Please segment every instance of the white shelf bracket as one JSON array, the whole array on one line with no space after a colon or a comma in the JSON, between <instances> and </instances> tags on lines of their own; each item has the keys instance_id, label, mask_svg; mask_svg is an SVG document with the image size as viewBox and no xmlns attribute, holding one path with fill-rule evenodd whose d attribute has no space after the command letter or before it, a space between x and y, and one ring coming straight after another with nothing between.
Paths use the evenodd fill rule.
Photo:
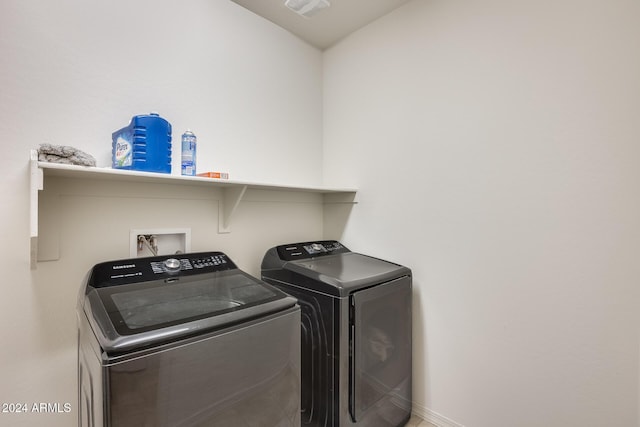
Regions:
<instances>
[{"instance_id":1,"label":"white shelf bracket","mask_svg":"<svg viewBox=\"0 0 640 427\"><path fill-rule=\"evenodd\" d=\"M31 150L30 155L30 261L31 269L34 270L37 268L38 244L38 211L39 191L43 190L44 186L43 173L42 169L38 165L38 154L37 150Z\"/></svg>"},{"instance_id":2,"label":"white shelf bracket","mask_svg":"<svg viewBox=\"0 0 640 427\"><path fill-rule=\"evenodd\" d=\"M232 216L243 197L247 189L247 185L241 185L243 186L227 187L222 190L222 198L219 202L219 234L232 232L230 226Z\"/></svg>"}]
</instances>

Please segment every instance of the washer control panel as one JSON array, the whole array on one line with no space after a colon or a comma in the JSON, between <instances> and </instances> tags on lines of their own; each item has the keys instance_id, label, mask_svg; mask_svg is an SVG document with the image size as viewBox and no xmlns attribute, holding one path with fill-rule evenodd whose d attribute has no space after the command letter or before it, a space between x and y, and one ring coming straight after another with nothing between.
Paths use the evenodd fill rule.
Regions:
<instances>
[{"instance_id":1,"label":"washer control panel","mask_svg":"<svg viewBox=\"0 0 640 427\"><path fill-rule=\"evenodd\" d=\"M230 261L226 255L222 254L207 256L199 258L193 260L193 267L198 269L202 269L210 267L214 269L214 270L218 267L222 267L224 270L224 266Z\"/></svg>"},{"instance_id":2,"label":"washer control panel","mask_svg":"<svg viewBox=\"0 0 640 427\"><path fill-rule=\"evenodd\" d=\"M189 275L223 271L238 268L226 254L219 252L202 252L200 253L177 254L172 256L161 256L141 258L136 258L107 262L95 265L87 283L95 288L141 282L166 278L173 278Z\"/></svg>"},{"instance_id":3,"label":"washer control panel","mask_svg":"<svg viewBox=\"0 0 640 427\"><path fill-rule=\"evenodd\" d=\"M185 271L192 270L193 267L189 259L169 258L156 261L150 261L149 265L150 265L152 270L154 274L167 273L176 273L181 271Z\"/></svg>"},{"instance_id":4,"label":"washer control panel","mask_svg":"<svg viewBox=\"0 0 640 427\"><path fill-rule=\"evenodd\" d=\"M284 245L277 247L278 254L281 259L289 261L299 259L306 259L335 254L349 252L347 248L338 241L317 241L315 242L306 242Z\"/></svg>"}]
</instances>

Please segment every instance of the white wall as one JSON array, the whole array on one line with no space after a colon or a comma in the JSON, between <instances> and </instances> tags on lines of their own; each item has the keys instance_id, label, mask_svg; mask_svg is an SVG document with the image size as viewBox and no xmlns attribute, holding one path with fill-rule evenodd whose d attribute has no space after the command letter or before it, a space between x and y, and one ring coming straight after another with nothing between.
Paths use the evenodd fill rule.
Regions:
<instances>
[{"instance_id":1,"label":"white wall","mask_svg":"<svg viewBox=\"0 0 640 427\"><path fill-rule=\"evenodd\" d=\"M476 427L577 426L638 426L638 304L640 220L640 119L640 3L633 1L487 1L416 0L347 38L324 55L324 167L327 183L358 186L360 203L353 210L343 238L351 249L370 252L412 267L415 275L415 408L427 416L442 415L460 424Z\"/></svg>"},{"instance_id":2,"label":"white wall","mask_svg":"<svg viewBox=\"0 0 640 427\"><path fill-rule=\"evenodd\" d=\"M67 0L53 3L30 0L26 2L10 1L2 3L2 79L5 92L2 100L3 130L32 147L42 142L65 143L87 150L96 157L101 165L110 165L111 133L127 124L133 115L157 111L174 125L174 148L178 148L180 134L189 127L198 135L199 171L220 170L229 172L234 179L285 181L296 175L300 181L316 183L321 151L321 54L283 30L228 1L196 1L178 5L170 1L86 2ZM292 155L296 162L284 159Z\"/></svg>"},{"instance_id":3,"label":"white wall","mask_svg":"<svg viewBox=\"0 0 640 427\"><path fill-rule=\"evenodd\" d=\"M95 262L128 255L129 228L166 227L192 227L194 250L223 250L253 275L258 273L260 259L269 246L295 239L321 238L323 222L320 196L251 191L234 216L231 235L217 234L217 191L142 184L121 188L117 184L47 180L43 198L51 197L57 204L44 204L43 219L43 235L59 234L60 260L39 264L35 273L29 269L29 150L44 142L73 145L94 155L102 167L110 164L111 132L128 124L131 116L156 110L173 124L175 140L188 127L199 137L199 170L226 170L234 179L321 185L322 80L321 53L290 34L229 1L94 1L64 0L54 2L9 0L0 1L0 168L3 174L0 215L0 258L4 264L0 303L0 403L72 403L71 414L0 414L0 425L25 426L71 426L77 417L75 303L82 276ZM179 155L174 150L174 171L179 172Z\"/></svg>"}]
</instances>

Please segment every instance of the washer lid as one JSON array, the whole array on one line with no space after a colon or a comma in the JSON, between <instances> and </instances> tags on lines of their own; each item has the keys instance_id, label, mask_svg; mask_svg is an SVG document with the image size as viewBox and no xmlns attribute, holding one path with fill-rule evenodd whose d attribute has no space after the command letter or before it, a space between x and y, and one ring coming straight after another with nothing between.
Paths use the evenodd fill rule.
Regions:
<instances>
[{"instance_id":1,"label":"washer lid","mask_svg":"<svg viewBox=\"0 0 640 427\"><path fill-rule=\"evenodd\" d=\"M237 269L186 276L179 276L169 279L87 289L83 305L87 317L102 348L108 352L119 352L145 347L158 342L164 342L205 330L218 329L294 306L295 299Z\"/></svg>"},{"instance_id":2,"label":"washer lid","mask_svg":"<svg viewBox=\"0 0 640 427\"><path fill-rule=\"evenodd\" d=\"M338 254L309 259L305 259L287 262L283 265L284 269L301 275L311 280L298 285L318 291L338 296L346 296L355 290L389 281L399 277L411 275L410 269L397 264L361 254L352 252Z\"/></svg>"}]
</instances>

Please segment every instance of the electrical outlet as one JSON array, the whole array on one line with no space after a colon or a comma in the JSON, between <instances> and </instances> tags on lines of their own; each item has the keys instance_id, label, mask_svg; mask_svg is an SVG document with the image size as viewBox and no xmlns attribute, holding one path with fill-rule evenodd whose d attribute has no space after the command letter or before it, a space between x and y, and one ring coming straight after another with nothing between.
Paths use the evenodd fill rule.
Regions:
<instances>
[{"instance_id":1,"label":"electrical outlet","mask_svg":"<svg viewBox=\"0 0 640 427\"><path fill-rule=\"evenodd\" d=\"M183 253L191 251L191 229L185 228L179 229L136 229L130 230L130 258L142 257L146 257L158 255L173 255L177 253Z\"/></svg>"}]
</instances>

